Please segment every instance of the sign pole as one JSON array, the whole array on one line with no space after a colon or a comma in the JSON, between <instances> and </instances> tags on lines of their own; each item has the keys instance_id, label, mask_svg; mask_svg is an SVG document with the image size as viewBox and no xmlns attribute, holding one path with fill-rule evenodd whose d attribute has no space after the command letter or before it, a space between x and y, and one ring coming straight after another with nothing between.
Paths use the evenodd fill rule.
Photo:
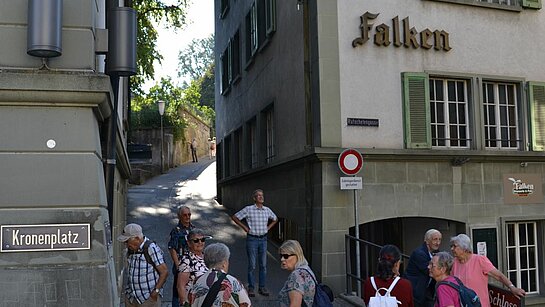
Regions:
<instances>
[{"instance_id":1,"label":"sign pole","mask_svg":"<svg viewBox=\"0 0 545 307\"><path fill-rule=\"evenodd\" d=\"M361 284L360 277L361 279L360 266L360 253L359 230L359 226L358 203L358 196L357 189L354 189L354 198L355 232L355 236L356 240L355 244L356 254L356 261L357 291L357 296L361 298Z\"/></svg>"},{"instance_id":2,"label":"sign pole","mask_svg":"<svg viewBox=\"0 0 545 307\"><path fill-rule=\"evenodd\" d=\"M359 233L358 195L357 190L363 188L363 181L362 177L356 177L356 175L361 169L363 163L363 159L361 153L354 149L346 149L339 155L338 164L341 171L346 175L350 176L352 177L340 177L340 186L341 190L352 189L354 198L354 218L355 222L354 229L356 241L355 243L356 271L356 285L357 287L356 292L359 298L361 295L361 267Z\"/></svg>"}]
</instances>

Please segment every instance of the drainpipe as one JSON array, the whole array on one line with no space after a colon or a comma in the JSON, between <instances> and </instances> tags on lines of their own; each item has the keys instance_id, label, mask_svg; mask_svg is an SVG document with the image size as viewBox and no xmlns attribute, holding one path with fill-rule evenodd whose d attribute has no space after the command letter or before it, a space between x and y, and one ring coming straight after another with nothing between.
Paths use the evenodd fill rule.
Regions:
<instances>
[{"instance_id":1,"label":"drainpipe","mask_svg":"<svg viewBox=\"0 0 545 307\"><path fill-rule=\"evenodd\" d=\"M108 52L106 60L106 72L110 77L113 93L113 99L110 120L108 127L106 170L105 178L107 191L108 207L110 226L112 227L114 204L115 188L116 150L118 123L118 112L120 84L120 77L128 77L136 74L136 11L129 7L123 7L119 6L113 1L107 1L106 11L108 34Z\"/></svg>"}]
</instances>

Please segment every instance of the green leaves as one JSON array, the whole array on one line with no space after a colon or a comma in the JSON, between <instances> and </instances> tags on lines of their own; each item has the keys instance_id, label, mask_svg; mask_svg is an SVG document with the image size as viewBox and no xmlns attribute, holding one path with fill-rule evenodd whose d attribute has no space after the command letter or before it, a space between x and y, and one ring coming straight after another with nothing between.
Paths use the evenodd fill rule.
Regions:
<instances>
[{"instance_id":1,"label":"green leaves","mask_svg":"<svg viewBox=\"0 0 545 307\"><path fill-rule=\"evenodd\" d=\"M136 93L142 93L141 87L146 79L152 79L155 73L153 65L155 60L160 63L163 58L156 48L158 36L158 32L154 25L164 21L163 25L168 28L182 28L187 22L187 14L186 10L189 4L189 0L179 0L173 4L167 4L160 0L133 0L133 7L137 12L137 59L138 75L131 78L132 85Z\"/></svg>"}]
</instances>

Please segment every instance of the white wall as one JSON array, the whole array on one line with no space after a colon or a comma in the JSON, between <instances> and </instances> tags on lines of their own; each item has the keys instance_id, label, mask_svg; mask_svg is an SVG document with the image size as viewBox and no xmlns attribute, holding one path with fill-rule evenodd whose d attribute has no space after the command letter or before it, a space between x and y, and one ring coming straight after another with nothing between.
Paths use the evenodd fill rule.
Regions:
<instances>
[{"instance_id":1,"label":"white wall","mask_svg":"<svg viewBox=\"0 0 545 307\"><path fill-rule=\"evenodd\" d=\"M533 10L525 9L519 12L422 0L339 0L339 39L341 99L341 112L343 147L350 147L398 149L403 148L403 130L401 72L437 71L470 74L489 75L501 77L523 78L529 81L545 81L545 63L542 50L545 50L545 10ZM447 52L431 49L396 47L391 44L387 47L374 45L373 40L376 26L382 23L390 26L390 37L392 41L393 31L392 19L399 15L400 31L403 32L402 19L409 17L411 27L415 27L419 32L427 28L431 30L444 30L450 34L450 45L453 49ZM373 28L370 32L370 39L363 45L353 48L352 40L361 36L359 16L367 12L380 14L373 22ZM380 119L380 127L363 127L347 126L346 121L347 117Z\"/></svg>"}]
</instances>

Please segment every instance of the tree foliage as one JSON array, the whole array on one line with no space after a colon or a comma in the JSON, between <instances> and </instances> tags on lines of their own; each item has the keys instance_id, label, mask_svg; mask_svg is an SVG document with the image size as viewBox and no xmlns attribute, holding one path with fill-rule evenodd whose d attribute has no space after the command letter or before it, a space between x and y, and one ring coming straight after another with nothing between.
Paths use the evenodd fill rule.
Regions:
<instances>
[{"instance_id":1,"label":"tree foliage","mask_svg":"<svg viewBox=\"0 0 545 307\"><path fill-rule=\"evenodd\" d=\"M133 0L133 7L137 12L137 61L138 75L131 77L132 87L136 93L142 93L141 87L145 80L154 77L154 60L160 63L163 58L156 48L158 33L154 24L158 24L164 19L164 27L178 29L183 27L187 22L187 8L190 4L190 0L176 0L176 2L171 4L165 3L167 1L155 0Z\"/></svg>"},{"instance_id":2,"label":"tree foliage","mask_svg":"<svg viewBox=\"0 0 545 307\"><path fill-rule=\"evenodd\" d=\"M178 76L181 77L187 76L192 80L196 80L203 77L206 74L210 67L214 62L214 36L212 33L210 36L202 39L193 39L187 47L179 52L178 59L179 63L178 68Z\"/></svg>"},{"instance_id":3,"label":"tree foliage","mask_svg":"<svg viewBox=\"0 0 545 307\"><path fill-rule=\"evenodd\" d=\"M146 95L138 96L133 99L131 126L136 129L143 128L158 128L160 125L160 117L158 111L157 101L165 101L166 105L163 125L173 129L174 138L179 141L183 136L183 130L187 125L180 112L181 109L185 109L205 122L211 124L215 121L215 113L213 109L206 106L200 105L201 93L201 79L192 81L187 88L183 88L175 86L170 78L162 78L160 82L153 86Z\"/></svg>"}]
</instances>

